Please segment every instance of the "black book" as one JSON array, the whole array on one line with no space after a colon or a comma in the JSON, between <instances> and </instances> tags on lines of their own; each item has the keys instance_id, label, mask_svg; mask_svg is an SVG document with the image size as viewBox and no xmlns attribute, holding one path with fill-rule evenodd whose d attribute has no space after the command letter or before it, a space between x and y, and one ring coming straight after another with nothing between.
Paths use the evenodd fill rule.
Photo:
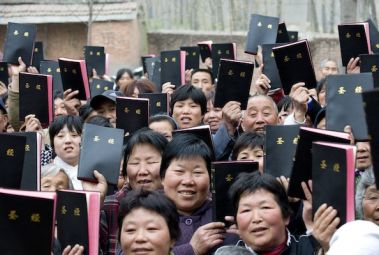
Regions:
<instances>
[{"instance_id":1,"label":"black book","mask_svg":"<svg viewBox=\"0 0 379 255\"><path fill-rule=\"evenodd\" d=\"M120 129L111 128L85 123L83 127L83 131L81 143L81 150L78 168L78 179L92 182L96 182L96 178L94 177L93 172L95 170L99 171L106 179L108 183L117 185L123 149L123 143L124 131ZM98 155L95 157L92 155ZM101 151L101 153L97 152Z\"/></svg>"},{"instance_id":2,"label":"black book","mask_svg":"<svg viewBox=\"0 0 379 255\"><path fill-rule=\"evenodd\" d=\"M199 48L199 51L202 62L206 62L205 61L208 57L211 58L211 50L213 42L214 41L201 41L203 42L198 42L197 44Z\"/></svg>"},{"instance_id":3,"label":"black book","mask_svg":"<svg viewBox=\"0 0 379 255\"><path fill-rule=\"evenodd\" d=\"M122 97L116 97L116 127L125 130L125 136L130 136L136 131L144 127L148 127L149 111L149 99L142 98Z\"/></svg>"},{"instance_id":4,"label":"black book","mask_svg":"<svg viewBox=\"0 0 379 255\"><path fill-rule=\"evenodd\" d=\"M295 154L297 145L300 137L299 134L300 125L266 125L265 152L265 162L264 164L265 168L264 172L272 175L276 177L284 176L288 179L291 175L293 163L293 158Z\"/></svg>"},{"instance_id":5,"label":"black book","mask_svg":"<svg viewBox=\"0 0 379 255\"><path fill-rule=\"evenodd\" d=\"M369 19L366 21L369 25L369 33L370 37L371 49L374 53L379 53L379 32L376 25L374 23L371 19Z\"/></svg>"},{"instance_id":6,"label":"black book","mask_svg":"<svg viewBox=\"0 0 379 255\"><path fill-rule=\"evenodd\" d=\"M1 175L0 182L0 187L18 189L20 188L21 184L23 168L25 152L26 137L13 135L12 134L0 133L0 167L1 165L0 174Z\"/></svg>"},{"instance_id":7,"label":"black book","mask_svg":"<svg viewBox=\"0 0 379 255\"><path fill-rule=\"evenodd\" d=\"M86 64L84 60L76 60L64 58L59 58L58 60L61 73L62 83L64 91L71 89L74 91L77 90L79 91L77 98L81 100L87 100L90 98L89 83L88 79L87 72Z\"/></svg>"},{"instance_id":8,"label":"black book","mask_svg":"<svg viewBox=\"0 0 379 255\"><path fill-rule=\"evenodd\" d=\"M220 60L222 59L226 59L235 60L236 58L236 44L234 43L220 43L216 44L212 44L211 54L212 60L212 72L215 78L217 75L219 68Z\"/></svg>"},{"instance_id":9,"label":"black book","mask_svg":"<svg viewBox=\"0 0 379 255\"><path fill-rule=\"evenodd\" d=\"M235 181L240 173L250 173L258 170L259 166L258 162L248 161L221 161L217 162L212 162L212 194L213 216L213 222L225 222L225 216L234 216L233 208L233 204L228 195L228 191L231 186Z\"/></svg>"},{"instance_id":10,"label":"black book","mask_svg":"<svg viewBox=\"0 0 379 255\"><path fill-rule=\"evenodd\" d=\"M369 54L371 50L369 31L368 23L356 23L354 24L346 24L338 25L338 29L342 62L342 66L346 66L351 58L355 58L362 54Z\"/></svg>"},{"instance_id":11,"label":"black book","mask_svg":"<svg viewBox=\"0 0 379 255\"><path fill-rule=\"evenodd\" d=\"M68 245L72 247L76 244L84 246L84 255L97 255L99 247L99 235L100 203L100 193L96 192L80 191L66 190L62 190L57 192L57 207L56 214L58 239L62 248L62 249Z\"/></svg>"},{"instance_id":12,"label":"black book","mask_svg":"<svg viewBox=\"0 0 379 255\"><path fill-rule=\"evenodd\" d=\"M173 137L180 134L192 134L194 135L205 142L208 146L210 149L212 153L212 155L213 159L215 155L214 150L215 152L213 138L209 125L202 125L200 126L190 128L173 130L172 133Z\"/></svg>"},{"instance_id":13,"label":"black book","mask_svg":"<svg viewBox=\"0 0 379 255\"><path fill-rule=\"evenodd\" d=\"M157 90L155 91L160 93L162 91L161 74L161 64L160 60L156 62L155 62L154 66L153 73L151 80L155 85L156 89Z\"/></svg>"},{"instance_id":14,"label":"black book","mask_svg":"<svg viewBox=\"0 0 379 255\"><path fill-rule=\"evenodd\" d=\"M99 95L108 90L112 90L114 85L113 82L101 79L99 79L93 78L91 82L90 83L90 90L91 98L96 97L94 96Z\"/></svg>"},{"instance_id":15,"label":"black book","mask_svg":"<svg viewBox=\"0 0 379 255\"><path fill-rule=\"evenodd\" d=\"M368 91L362 93L362 97L364 104L364 108L369 137L370 139L371 151L373 170L375 177L377 189L379 189L379 124L379 120L377 116L379 111L379 103L378 105L379 97L379 90L378 88Z\"/></svg>"},{"instance_id":16,"label":"black book","mask_svg":"<svg viewBox=\"0 0 379 255\"><path fill-rule=\"evenodd\" d=\"M341 143L350 144L349 135L346 133L317 129L304 127L300 127L299 137L298 144L296 150L288 191L288 196L300 198L305 200L305 196L301 186L301 182L306 182L312 178L312 142L316 141L329 142Z\"/></svg>"},{"instance_id":17,"label":"black book","mask_svg":"<svg viewBox=\"0 0 379 255\"><path fill-rule=\"evenodd\" d=\"M301 41L280 46L273 48L274 55L277 66L282 84L283 89L286 95L288 95L291 89L292 85L299 82L304 82L307 89L316 88L317 82L307 39Z\"/></svg>"},{"instance_id":18,"label":"black book","mask_svg":"<svg viewBox=\"0 0 379 255\"><path fill-rule=\"evenodd\" d=\"M104 75L106 71L106 60L105 51L104 47L98 46L84 46L84 57L87 69L87 73L88 77L92 77L92 73L93 69L95 69L97 74L100 76Z\"/></svg>"},{"instance_id":19,"label":"black book","mask_svg":"<svg viewBox=\"0 0 379 255\"><path fill-rule=\"evenodd\" d=\"M157 64L159 63L160 64L160 57L153 57L145 59L145 62L146 70L148 77L148 79L154 83L157 89L157 92L162 92L159 89L161 85L160 83L160 70L158 70L157 71L158 67L160 69L160 65ZM156 65L158 65L157 68L155 68Z\"/></svg>"},{"instance_id":20,"label":"black book","mask_svg":"<svg viewBox=\"0 0 379 255\"><path fill-rule=\"evenodd\" d=\"M365 121L363 105L361 93L373 88L373 79L371 73L360 73L357 74L331 75L327 77L326 96L326 100L327 104L326 109L326 129L343 132L345 126L349 124L352 128L352 131L356 140L368 140L367 126Z\"/></svg>"},{"instance_id":21,"label":"black book","mask_svg":"<svg viewBox=\"0 0 379 255\"><path fill-rule=\"evenodd\" d=\"M36 132L24 132L20 133L12 133L15 135L26 137L25 152L23 166L21 183L20 187L22 190L39 191L41 188L40 184L41 176L41 159L42 141L42 137L40 133Z\"/></svg>"},{"instance_id":22,"label":"black book","mask_svg":"<svg viewBox=\"0 0 379 255\"><path fill-rule=\"evenodd\" d=\"M38 70L39 72L40 70L40 62L45 59L44 58L43 43L44 42L38 41L37 40L34 44L34 47L32 61L32 66L36 67Z\"/></svg>"},{"instance_id":23,"label":"black book","mask_svg":"<svg viewBox=\"0 0 379 255\"><path fill-rule=\"evenodd\" d=\"M155 55L153 54L151 55L141 56L141 61L143 69L143 72L144 74L147 73L146 61L147 59L155 57Z\"/></svg>"},{"instance_id":24,"label":"black book","mask_svg":"<svg viewBox=\"0 0 379 255\"><path fill-rule=\"evenodd\" d=\"M52 122L53 118L53 107L52 84L52 75L34 74L21 72L19 76L19 117L22 122L28 114L34 114L36 118L38 118L41 123L42 127L46 128Z\"/></svg>"},{"instance_id":25,"label":"black book","mask_svg":"<svg viewBox=\"0 0 379 255\"><path fill-rule=\"evenodd\" d=\"M175 50L173 51L162 51L161 54L161 81L160 79L161 84L168 82L176 86L180 86L184 84L185 82L185 51Z\"/></svg>"},{"instance_id":26,"label":"black book","mask_svg":"<svg viewBox=\"0 0 379 255\"><path fill-rule=\"evenodd\" d=\"M372 73L373 78L374 88L379 87L379 54L362 54L358 57L360 57L360 72L362 73L367 72Z\"/></svg>"},{"instance_id":27,"label":"black book","mask_svg":"<svg viewBox=\"0 0 379 255\"><path fill-rule=\"evenodd\" d=\"M195 69L199 69L199 57L200 53L199 46L183 46L179 49L186 52L185 68L186 70Z\"/></svg>"},{"instance_id":28,"label":"black book","mask_svg":"<svg viewBox=\"0 0 379 255\"><path fill-rule=\"evenodd\" d=\"M260 15L256 14L252 14L250 20L249 30L248 32L246 45L245 52L249 54L256 54L258 50L258 45L267 44L272 44L276 42L278 27L279 22L279 18Z\"/></svg>"},{"instance_id":29,"label":"black book","mask_svg":"<svg viewBox=\"0 0 379 255\"><path fill-rule=\"evenodd\" d=\"M153 116L159 114L166 114L166 116L169 112L168 98L168 94L164 93L141 93L137 96L140 98L145 98L149 99L149 116Z\"/></svg>"},{"instance_id":30,"label":"black book","mask_svg":"<svg viewBox=\"0 0 379 255\"><path fill-rule=\"evenodd\" d=\"M286 43L290 42L289 34L288 33L285 23L283 22L278 25L277 37L276 38L276 43Z\"/></svg>"},{"instance_id":31,"label":"black book","mask_svg":"<svg viewBox=\"0 0 379 255\"><path fill-rule=\"evenodd\" d=\"M274 54L272 48L280 46L284 44L280 43L282 44L276 43L278 44L263 44L262 47L262 55L264 67L263 68L263 74L264 74L270 79L271 83L270 82L271 90L282 88L279 72L276 63L274 56Z\"/></svg>"},{"instance_id":32,"label":"black book","mask_svg":"<svg viewBox=\"0 0 379 255\"><path fill-rule=\"evenodd\" d=\"M40 62L40 73L43 74L48 75L52 75L53 77L53 91L56 92L62 92L63 94L63 88L62 81L59 64L58 61L52 60L44 60Z\"/></svg>"},{"instance_id":33,"label":"black book","mask_svg":"<svg viewBox=\"0 0 379 255\"><path fill-rule=\"evenodd\" d=\"M8 66L7 62L0 62L0 82L4 83L5 86L8 86L9 82L9 79Z\"/></svg>"},{"instance_id":34,"label":"black book","mask_svg":"<svg viewBox=\"0 0 379 255\"><path fill-rule=\"evenodd\" d=\"M56 196L55 192L22 191L18 190L4 189L0 188L0 245L2 254L6 254L23 255L28 254L51 255L53 241L55 221L55 204Z\"/></svg>"},{"instance_id":35,"label":"black book","mask_svg":"<svg viewBox=\"0 0 379 255\"><path fill-rule=\"evenodd\" d=\"M249 62L236 61L232 60L221 59L220 64L218 75L218 79L216 88L214 106L222 108L227 102L232 101L237 101L241 103L241 109L246 109L252 78L254 66L253 63Z\"/></svg>"},{"instance_id":36,"label":"black book","mask_svg":"<svg viewBox=\"0 0 379 255\"><path fill-rule=\"evenodd\" d=\"M3 53L4 53L2 61L6 62L10 64L14 64L19 65L18 58L21 57L24 63L28 66L31 64L34 46L34 43L36 35L36 29L37 31L36 25L32 24L22 24L8 22L7 31L5 40Z\"/></svg>"},{"instance_id":37,"label":"black book","mask_svg":"<svg viewBox=\"0 0 379 255\"><path fill-rule=\"evenodd\" d=\"M312 162L312 204L313 216L321 205L325 203L337 210L338 216L340 219L340 226L347 222L355 220L354 190L355 186L355 167L356 147L353 145L338 144L332 143L314 142L312 146L312 151L313 155Z\"/></svg>"},{"instance_id":38,"label":"black book","mask_svg":"<svg viewBox=\"0 0 379 255\"><path fill-rule=\"evenodd\" d=\"M287 31L288 33L290 42L297 42L298 40L298 31Z\"/></svg>"}]
</instances>

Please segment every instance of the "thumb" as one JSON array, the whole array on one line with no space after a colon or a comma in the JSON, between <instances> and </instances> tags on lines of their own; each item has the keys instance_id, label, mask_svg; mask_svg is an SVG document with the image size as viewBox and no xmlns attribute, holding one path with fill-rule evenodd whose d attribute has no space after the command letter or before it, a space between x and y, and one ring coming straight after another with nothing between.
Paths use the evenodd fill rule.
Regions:
<instances>
[{"instance_id":1,"label":"thumb","mask_svg":"<svg viewBox=\"0 0 379 255\"><path fill-rule=\"evenodd\" d=\"M94 175L99 183L107 183L106 178L99 172L100 171L94 170Z\"/></svg>"}]
</instances>

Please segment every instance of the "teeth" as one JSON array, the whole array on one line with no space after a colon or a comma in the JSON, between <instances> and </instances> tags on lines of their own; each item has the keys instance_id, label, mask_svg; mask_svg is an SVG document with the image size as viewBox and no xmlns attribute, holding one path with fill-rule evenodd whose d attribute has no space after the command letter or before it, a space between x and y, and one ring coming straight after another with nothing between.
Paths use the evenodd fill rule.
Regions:
<instances>
[{"instance_id":1,"label":"teeth","mask_svg":"<svg viewBox=\"0 0 379 255\"><path fill-rule=\"evenodd\" d=\"M190 191L181 191L179 192L180 194L191 195L195 193L191 191Z\"/></svg>"}]
</instances>

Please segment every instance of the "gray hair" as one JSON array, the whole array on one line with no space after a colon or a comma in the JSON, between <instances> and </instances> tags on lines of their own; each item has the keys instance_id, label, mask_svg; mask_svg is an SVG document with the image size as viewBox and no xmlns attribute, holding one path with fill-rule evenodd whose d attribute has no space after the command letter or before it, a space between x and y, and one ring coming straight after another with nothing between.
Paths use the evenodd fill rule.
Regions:
<instances>
[{"instance_id":1,"label":"gray hair","mask_svg":"<svg viewBox=\"0 0 379 255\"><path fill-rule=\"evenodd\" d=\"M44 177L50 176L54 176L58 174L60 172L64 173L67 177L69 186L68 189L72 190L74 189L73 184L69 176L64 169L63 169L59 167L53 163L50 163L50 164L43 166L41 170L41 179Z\"/></svg>"},{"instance_id":2,"label":"gray hair","mask_svg":"<svg viewBox=\"0 0 379 255\"><path fill-rule=\"evenodd\" d=\"M356 207L357 219L363 219L363 208L362 204L366 191L366 189L370 186L375 184L375 178L371 167L362 173L359 181L356 188L355 201Z\"/></svg>"},{"instance_id":3,"label":"gray hair","mask_svg":"<svg viewBox=\"0 0 379 255\"><path fill-rule=\"evenodd\" d=\"M240 246L223 246L219 248L218 248L214 254L215 255L253 255L253 253L252 253L244 247Z\"/></svg>"},{"instance_id":4,"label":"gray hair","mask_svg":"<svg viewBox=\"0 0 379 255\"><path fill-rule=\"evenodd\" d=\"M278 116L278 109L277 105L273 99L273 98L265 94L261 94L257 93L258 94L251 95L248 99L248 104L249 102L249 101L255 98L262 97L268 99L272 104L273 108ZM242 110L246 110L248 109L244 109Z\"/></svg>"},{"instance_id":5,"label":"gray hair","mask_svg":"<svg viewBox=\"0 0 379 255\"><path fill-rule=\"evenodd\" d=\"M323 59L320 63L320 67L321 69L325 67L326 63L330 61L336 63L336 64L338 68L338 64L337 61L333 60L335 59L325 58L327 59Z\"/></svg>"}]
</instances>

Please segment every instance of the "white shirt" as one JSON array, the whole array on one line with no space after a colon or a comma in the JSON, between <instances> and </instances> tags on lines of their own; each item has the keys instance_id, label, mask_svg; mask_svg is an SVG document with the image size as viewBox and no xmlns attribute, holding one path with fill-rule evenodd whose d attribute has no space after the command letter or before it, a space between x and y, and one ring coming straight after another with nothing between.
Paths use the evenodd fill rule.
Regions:
<instances>
[{"instance_id":1,"label":"white shirt","mask_svg":"<svg viewBox=\"0 0 379 255\"><path fill-rule=\"evenodd\" d=\"M81 181L77 179L78 169L78 165L74 166L72 166L66 163L61 159L57 156L56 156L53 161L53 163L64 170L69 177L72 183L75 190L83 190L82 182Z\"/></svg>"}]
</instances>

